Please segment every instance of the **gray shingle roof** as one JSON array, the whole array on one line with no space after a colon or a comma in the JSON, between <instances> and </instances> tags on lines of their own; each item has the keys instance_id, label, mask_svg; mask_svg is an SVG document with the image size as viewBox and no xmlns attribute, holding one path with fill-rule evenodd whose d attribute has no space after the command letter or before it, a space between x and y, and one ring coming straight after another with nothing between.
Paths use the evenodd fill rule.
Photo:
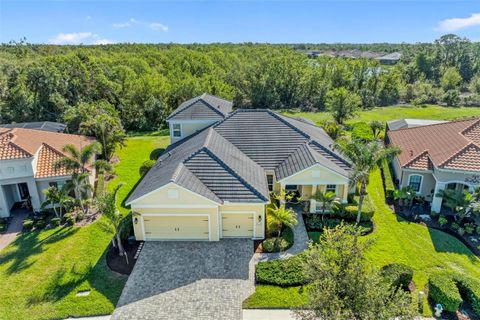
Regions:
<instances>
[{"instance_id":1,"label":"gray shingle roof","mask_svg":"<svg viewBox=\"0 0 480 320\"><path fill-rule=\"evenodd\" d=\"M32 129L45 131L58 132L65 132L66 126L65 124L56 122L46 121L42 121L44 122L24 122L20 123L2 124L1 123L0 128L19 128Z\"/></svg>"},{"instance_id":2,"label":"gray shingle roof","mask_svg":"<svg viewBox=\"0 0 480 320\"><path fill-rule=\"evenodd\" d=\"M205 93L197 97L188 100L184 102L174 111L173 111L166 120L220 120L224 119L226 115L232 111L233 103L218 97Z\"/></svg>"},{"instance_id":3,"label":"gray shingle roof","mask_svg":"<svg viewBox=\"0 0 480 320\"><path fill-rule=\"evenodd\" d=\"M347 177L350 169L349 162L332 149L333 141L322 129L313 125L266 110L238 110L228 115L224 120L171 145L159 159L156 164L146 175L128 199L128 203L170 182L174 182L186 188L218 203L226 201L235 202L267 202L269 197L265 170L275 170L278 181L316 164L321 164L342 175Z\"/></svg>"}]
</instances>

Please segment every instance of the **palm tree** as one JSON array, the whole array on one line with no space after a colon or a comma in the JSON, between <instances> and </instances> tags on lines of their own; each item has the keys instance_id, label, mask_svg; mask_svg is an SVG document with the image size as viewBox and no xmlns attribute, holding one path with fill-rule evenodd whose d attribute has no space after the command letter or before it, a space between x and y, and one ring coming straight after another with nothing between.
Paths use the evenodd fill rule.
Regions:
<instances>
[{"instance_id":1,"label":"palm tree","mask_svg":"<svg viewBox=\"0 0 480 320\"><path fill-rule=\"evenodd\" d=\"M80 172L82 173L87 172L87 165L91 162L93 157L97 154L101 152L101 144L96 141L88 145L87 145L79 150L75 145L69 144L65 145L62 150L68 156L63 157L56 161L54 165L55 169L58 169L63 167L74 172ZM92 163L95 165L97 163Z\"/></svg>"},{"instance_id":2,"label":"palm tree","mask_svg":"<svg viewBox=\"0 0 480 320\"><path fill-rule=\"evenodd\" d=\"M275 231L277 232L277 236L280 237L283 225L287 226L291 228L298 223L294 210L290 208L287 209L283 203L278 207L275 203L267 208L267 228L270 232Z\"/></svg>"},{"instance_id":3,"label":"palm tree","mask_svg":"<svg viewBox=\"0 0 480 320\"><path fill-rule=\"evenodd\" d=\"M443 204L446 207L451 209L454 214L455 221L461 223L464 218L469 216L473 213L477 213L478 199L478 193L473 194L467 191L461 191L450 189L445 189L440 191L435 196L440 197L443 199Z\"/></svg>"},{"instance_id":4,"label":"palm tree","mask_svg":"<svg viewBox=\"0 0 480 320\"><path fill-rule=\"evenodd\" d=\"M63 208L71 201L71 197L67 193L65 187L59 189L54 186L52 186L47 189L43 190L46 200L42 204L42 209L46 207L47 205L51 205L55 214L57 218L63 218ZM58 205L58 211L56 210Z\"/></svg>"},{"instance_id":5,"label":"palm tree","mask_svg":"<svg viewBox=\"0 0 480 320\"><path fill-rule=\"evenodd\" d=\"M373 132L374 139L378 139L381 133L384 128L384 126L382 122L377 120L374 120L369 123L369 125L372 130L372 134Z\"/></svg>"},{"instance_id":6,"label":"palm tree","mask_svg":"<svg viewBox=\"0 0 480 320\"><path fill-rule=\"evenodd\" d=\"M125 255L127 263L128 265L128 258L122 244L120 235L122 231L123 227L123 216L117 208L116 204L117 196L119 189L123 186L122 182L121 184L117 185L112 192L107 192L100 196L97 200L97 206L99 210L108 220L108 224L103 225L106 229L115 234L112 240L113 246L118 248L120 257Z\"/></svg>"},{"instance_id":7,"label":"palm tree","mask_svg":"<svg viewBox=\"0 0 480 320\"><path fill-rule=\"evenodd\" d=\"M322 219L327 209L330 210L333 206L333 205L336 201L336 193L331 191L328 191L324 193L317 189L317 190L314 195L311 196L311 199L316 200L316 201L321 203L322 209Z\"/></svg>"},{"instance_id":8,"label":"palm tree","mask_svg":"<svg viewBox=\"0 0 480 320\"><path fill-rule=\"evenodd\" d=\"M382 161L389 160L401 152L398 147L384 147L382 143L378 141L372 141L367 143L359 140L352 140L348 141L344 140L336 143L335 148L340 150L343 154L349 158L352 164L351 183L356 186L360 185L357 219L357 224L360 223L362 209L366 192L366 188L369 182L369 178L372 171L380 166Z\"/></svg>"},{"instance_id":9,"label":"palm tree","mask_svg":"<svg viewBox=\"0 0 480 320\"><path fill-rule=\"evenodd\" d=\"M84 213L85 215L88 210L88 206L85 205L85 201L90 197L92 191L92 187L89 180L89 174L85 172L83 173L72 173L72 179L67 182L64 187L67 192L74 191L75 195L75 200L76 198L78 204Z\"/></svg>"}]
</instances>

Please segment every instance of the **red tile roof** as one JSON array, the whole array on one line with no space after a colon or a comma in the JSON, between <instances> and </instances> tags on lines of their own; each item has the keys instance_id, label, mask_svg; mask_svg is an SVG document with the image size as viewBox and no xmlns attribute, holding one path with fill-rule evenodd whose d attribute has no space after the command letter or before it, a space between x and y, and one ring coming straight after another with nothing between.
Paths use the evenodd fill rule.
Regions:
<instances>
[{"instance_id":1,"label":"red tile roof","mask_svg":"<svg viewBox=\"0 0 480 320\"><path fill-rule=\"evenodd\" d=\"M71 174L63 168L55 170L53 166L55 161L65 156L62 151L63 147L68 144L72 144L80 149L85 146L93 142L94 138L78 135L68 134L20 128L6 129L0 127L0 160L5 160L27 158L37 155L36 173L35 177L40 178L55 176L61 176Z\"/></svg>"},{"instance_id":2,"label":"red tile roof","mask_svg":"<svg viewBox=\"0 0 480 320\"><path fill-rule=\"evenodd\" d=\"M391 144L401 147L402 152L398 157L401 167L422 170L430 170L435 166L441 168L458 169L463 170L476 171L480 171L480 118L475 119L462 120L445 123L402 129L388 132L388 137Z\"/></svg>"}]
</instances>

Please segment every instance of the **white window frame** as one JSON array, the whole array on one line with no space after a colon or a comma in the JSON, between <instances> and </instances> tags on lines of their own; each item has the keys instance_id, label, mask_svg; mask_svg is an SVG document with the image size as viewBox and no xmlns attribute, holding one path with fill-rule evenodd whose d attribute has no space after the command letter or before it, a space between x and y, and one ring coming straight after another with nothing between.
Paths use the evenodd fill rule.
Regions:
<instances>
[{"instance_id":1,"label":"white window frame","mask_svg":"<svg viewBox=\"0 0 480 320\"><path fill-rule=\"evenodd\" d=\"M337 194L338 188L336 184L329 184L325 185L325 192L335 192L333 193ZM330 187L333 186L334 188L334 190L329 190L329 185Z\"/></svg>"},{"instance_id":2,"label":"white window frame","mask_svg":"<svg viewBox=\"0 0 480 320\"><path fill-rule=\"evenodd\" d=\"M423 176L418 174L410 174L409 177L408 182L408 186L413 188L414 191L418 193L419 192L421 192L423 183ZM415 190L411 184L412 177L420 177L420 181L418 185L418 190Z\"/></svg>"},{"instance_id":3,"label":"white window frame","mask_svg":"<svg viewBox=\"0 0 480 320\"><path fill-rule=\"evenodd\" d=\"M274 178L273 174L269 174L265 175L267 176L267 185L270 192L272 192L274 188ZM269 183L269 177L271 177L271 183Z\"/></svg>"},{"instance_id":4,"label":"white window frame","mask_svg":"<svg viewBox=\"0 0 480 320\"><path fill-rule=\"evenodd\" d=\"M182 138L183 136L182 124L180 123L172 123L172 137L177 138ZM175 132L179 132L179 135L177 136L176 137ZM177 129L174 127L178 125L180 127Z\"/></svg>"}]
</instances>

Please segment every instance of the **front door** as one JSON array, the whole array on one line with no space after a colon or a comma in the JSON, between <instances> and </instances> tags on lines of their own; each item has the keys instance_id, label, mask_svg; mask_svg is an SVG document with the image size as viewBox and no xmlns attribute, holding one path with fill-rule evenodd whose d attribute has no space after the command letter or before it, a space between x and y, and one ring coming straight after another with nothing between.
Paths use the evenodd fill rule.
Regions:
<instances>
[{"instance_id":1,"label":"front door","mask_svg":"<svg viewBox=\"0 0 480 320\"><path fill-rule=\"evenodd\" d=\"M19 183L18 185L17 183L20 199L21 200L25 200L29 198L30 196L29 190L28 188L28 184L26 183Z\"/></svg>"}]
</instances>

